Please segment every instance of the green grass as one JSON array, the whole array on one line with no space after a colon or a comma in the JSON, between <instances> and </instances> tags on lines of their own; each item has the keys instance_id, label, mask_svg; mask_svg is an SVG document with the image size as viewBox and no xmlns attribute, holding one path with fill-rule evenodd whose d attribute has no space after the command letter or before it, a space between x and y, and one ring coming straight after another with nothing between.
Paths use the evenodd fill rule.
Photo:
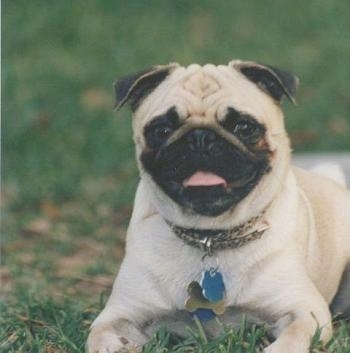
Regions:
<instances>
[{"instance_id":1,"label":"green grass","mask_svg":"<svg viewBox=\"0 0 350 353\"><path fill-rule=\"evenodd\" d=\"M289 69L298 74L301 80L297 106L285 105L287 125L295 151L350 150L350 133L348 67L350 59L350 2L346 0L247 1L205 0L183 1L62 0L54 2L35 0L3 0L2 131L3 171L1 240L2 244L0 352L81 352L89 324L100 308L99 297L103 294L102 303L109 290L123 254L125 230L130 214L133 196L138 179L131 135L130 113L125 110L114 116L112 112L113 100L112 82L119 76L151 65L177 61L186 65L193 62L225 63L234 58L256 60ZM225 351L246 352L253 337L260 336L261 328L249 328L244 339L237 333L226 331L215 341L207 341L197 332L192 332L189 341L176 343L172 350L211 352L216 346ZM330 349L338 353L349 352L349 324L338 324L337 337ZM145 351L168 352L168 333L161 331Z\"/></svg>"},{"instance_id":2,"label":"green grass","mask_svg":"<svg viewBox=\"0 0 350 353\"><path fill-rule=\"evenodd\" d=\"M0 352L17 353L51 353L66 352L79 353L84 351L88 327L103 305L106 298L105 293L101 294L100 301L89 307L80 304L73 298L64 298L59 303L51 298L47 298L37 294L28 294L24 288L17 293L16 303L9 302L16 305L6 306L2 303L0 307L2 313L0 324L3 329L0 332ZM188 352L203 353L251 353L260 352L269 342L264 327L249 325L243 319L240 326L237 330L223 326L218 320L218 325L222 326L221 334L213 339L208 339L200 323L196 321L196 329L188 329L188 338L183 341L161 328L148 344L143 347L143 353L184 353ZM349 333L350 325L340 322L334 338L325 347L320 344L315 336L312 353L328 352L333 353L348 353L350 348Z\"/></svg>"},{"instance_id":3,"label":"green grass","mask_svg":"<svg viewBox=\"0 0 350 353\"><path fill-rule=\"evenodd\" d=\"M185 340L174 339L166 330L160 329L153 339L143 348L143 353L151 353L153 352L166 353L170 352L175 353L192 352L215 353L220 353L239 352L243 353L256 352L256 348L258 347L262 348L265 343L266 345L266 332L262 327L248 326L243 319L241 325L236 331L227 327L222 326L222 332L216 339L208 339L199 321L196 322L196 329L188 329L188 338Z\"/></svg>"}]
</instances>

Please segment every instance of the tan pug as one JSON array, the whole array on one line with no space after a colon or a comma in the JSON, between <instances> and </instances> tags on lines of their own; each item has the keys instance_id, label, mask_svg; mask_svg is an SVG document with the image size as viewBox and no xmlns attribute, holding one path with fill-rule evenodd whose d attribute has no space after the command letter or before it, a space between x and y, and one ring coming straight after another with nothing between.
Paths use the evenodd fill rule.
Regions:
<instances>
[{"instance_id":1,"label":"tan pug","mask_svg":"<svg viewBox=\"0 0 350 353\"><path fill-rule=\"evenodd\" d=\"M179 335L186 333L185 327L193 324L193 317L198 316L209 336L218 333L215 316L230 326L240 321L242 314L247 314L250 320L267 324L276 340L264 350L268 353L307 353L315 330L320 328L322 341L327 342L333 333L329 305L333 302L334 311L346 311L350 306L350 276L346 269L350 261L350 194L343 185L321 175L292 167L290 163L291 151L280 103L284 95L294 102L298 79L285 71L252 62L232 61L227 66L199 65L182 66L175 64L154 67L116 82L117 109L128 103L134 112L133 127L140 178L133 212L127 235L126 255L121 266L107 305L92 325L87 345L89 353L125 352L142 346L161 324Z\"/></svg>"}]
</instances>

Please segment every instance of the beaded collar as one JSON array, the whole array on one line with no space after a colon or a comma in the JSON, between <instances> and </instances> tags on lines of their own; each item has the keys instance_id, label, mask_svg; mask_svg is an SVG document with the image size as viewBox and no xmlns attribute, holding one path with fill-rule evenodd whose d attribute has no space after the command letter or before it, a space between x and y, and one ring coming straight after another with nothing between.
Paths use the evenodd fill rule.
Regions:
<instances>
[{"instance_id":1,"label":"beaded collar","mask_svg":"<svg viewBox=\"0 0 350 353\"><path fill-rule=\"evenodd\" d=\"M262 219L267 209L264 209L260 214L233 228L229 229L207 229L187 228L177 225L167 220L165 220L175 234L177 236L187 244L205 251L208 255L212 255L215 250L233 249L241 247L254 240L260 239L269 227L269 224Z\"/></svg>"}]
</instances>

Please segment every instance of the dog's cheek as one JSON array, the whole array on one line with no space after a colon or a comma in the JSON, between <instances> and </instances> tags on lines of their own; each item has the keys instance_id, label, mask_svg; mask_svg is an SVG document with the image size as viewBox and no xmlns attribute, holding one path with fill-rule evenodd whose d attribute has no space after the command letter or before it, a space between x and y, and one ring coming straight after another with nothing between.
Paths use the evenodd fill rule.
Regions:
<instances>
[{"instance_id":1,"label":"dog's cheek","mask_svg":"<svg viewBox=\"0 0 350 353\"><path fill-rule=\"evenodd\" d=\"M268 151L269 149L269 145L266 139L264 138L259 139L252 147L253 151L255 152L264 151Z\"/></svg>"},{"instance_id":2,"label":"dog's cheek","mask_svg":"<svg viewBox=\"0 0 350 353\"><path fill-rule=\"evenodd\" d=\"M248 146L249 150L256 156L258 160L264 161L269 164L272 162L274 154L274 150L271 146L268 140L268 138L265 134L265 136L261 138L256 142L255 143Z\"/></svg>"},{"instance_id":3,"label":"dog's cheek","mask_svg":"<svg viewBox=\"0 0 350 353\"><path fill-rule=\"evenodd\" d=\"M146 148L141 152L140 159L142 165L145 170L152 175L154 175L154 173L157 168L156 157L157 151L149 148Z\"/></svg>"}]
</instances>

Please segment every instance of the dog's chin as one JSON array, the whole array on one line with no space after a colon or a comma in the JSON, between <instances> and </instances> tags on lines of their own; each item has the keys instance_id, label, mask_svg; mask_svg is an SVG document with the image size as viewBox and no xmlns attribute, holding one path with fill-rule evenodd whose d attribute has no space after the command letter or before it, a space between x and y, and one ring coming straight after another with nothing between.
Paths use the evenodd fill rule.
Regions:
<instances>
[{"instance_id":1,"label":"dog's chin","mask_svg":"<svg viewBox=\"0 0 350 353\"><path fill-rule=\"evenodd\" d=\"M262 175L261 171L257 170L252 173L252 174L241 179L215 185L189 186L184 185L184 181L170 181L162 183L160 186L165 193L174 201L183 208L184 212L198 214L210 217L215 217L220 215L229 210L232 210L252 191L259 181Z\"/></svg>"},{"instance_id":2,"label":"dog's chin","mask_svg":"<svg viewBox=\"0 0 350 353\"><path fill-rule=\"evenodd\" d=\"M223 186L196 186L184 187L178 183L174 188L178 195L173 195L173 199L184 208L185 212L192 212L202 215L212 217L218 216L233 207L236 203L233 197L227 192Z\"/></svg>"}]
</instances>

